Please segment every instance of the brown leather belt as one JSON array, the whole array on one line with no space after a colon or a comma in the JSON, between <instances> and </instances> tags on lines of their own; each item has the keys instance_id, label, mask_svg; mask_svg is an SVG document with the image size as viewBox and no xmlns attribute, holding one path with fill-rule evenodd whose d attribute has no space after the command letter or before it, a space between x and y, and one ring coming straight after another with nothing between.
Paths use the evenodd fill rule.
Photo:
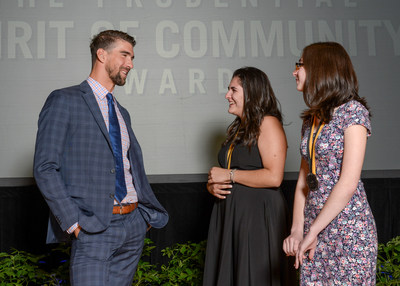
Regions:
<instances>
[{"instance_id":1,"label":"brown leather belt","mask_svg":"<svg viewBox=\"0 0 400 286\"><path fill-rule=\"evenodd\" d=\"M113 214L128 214L135 210L138 206L138 202L135 203L119 205L114 205L113 208Z\"/></svg>"}]
</instances>

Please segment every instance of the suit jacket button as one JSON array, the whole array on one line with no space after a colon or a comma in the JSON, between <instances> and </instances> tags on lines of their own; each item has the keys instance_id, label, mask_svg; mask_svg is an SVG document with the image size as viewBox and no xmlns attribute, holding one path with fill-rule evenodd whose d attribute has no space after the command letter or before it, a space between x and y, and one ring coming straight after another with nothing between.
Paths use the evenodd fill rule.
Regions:
<instances>
[{"instance_id":1,"label":"suit jacket button","mask_svg":"<svg viewBox=\"0 0 400 286\"><path fill-rule=\"evenodd\" d=\"M115 169L111 169L110 172L110 173L114 174L115 173Z\"/></svg>"}]
</instances>

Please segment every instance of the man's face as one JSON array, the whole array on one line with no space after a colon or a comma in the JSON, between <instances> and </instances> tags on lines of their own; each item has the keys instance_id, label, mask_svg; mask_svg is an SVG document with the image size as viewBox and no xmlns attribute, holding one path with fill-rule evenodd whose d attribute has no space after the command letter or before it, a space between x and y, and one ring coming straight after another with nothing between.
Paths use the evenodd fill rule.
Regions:
<instances>
[{"instance_id":1,"label":"man's face","mask_svg":"<svg viewBox=\"0 0 400 286\"><path fill-rule=\"evenodd\" d=\"M108 74L110 79L112 80L115 85L122 86L125 84L127 76L129 72L133 67L133 60L134 56L133 47L130 43L122 40L117 40L114 44L109 51L106 51L107 57L105 64L105 68Z\"/></svg>"}]
</instances>

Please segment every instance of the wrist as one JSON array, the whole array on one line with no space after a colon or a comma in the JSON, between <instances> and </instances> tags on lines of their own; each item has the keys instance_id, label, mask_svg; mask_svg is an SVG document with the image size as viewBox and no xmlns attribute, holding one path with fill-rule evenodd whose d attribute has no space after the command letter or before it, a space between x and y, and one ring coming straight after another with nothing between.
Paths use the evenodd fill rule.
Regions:
<instances>
[{"instance_id":1,"label":"wrist","mask_svg":"<svg viewBox=\"0 0 400 286\"><path fill-rule=\"evenodd\" d=\"M300 226L292 226L291 231L292 234L299 234L303 235L304 229L302 225L298 225Z\"/></svg>"},{"instance_id":2,"label":"wrist","mask_svg":"<svg viewBox=\"0 0 400 286\"><path fill-rule=\"evenodd\" d=\"M311 225L308 233L312 236L314 236L314 237L318 236L318 235L320 231L317 230L315 226Z\"/></svg>"},{"instance_id":3,"label":"wrist","mask_svg":"<svg viewBox=\"0 0 400 286\"><path fill-rule=\"evenodd\" d=\"M229 175L231 183L235 183L235 176L234 178L236 169L231 169L229 173Z\"/></svg>"}]
</instances>

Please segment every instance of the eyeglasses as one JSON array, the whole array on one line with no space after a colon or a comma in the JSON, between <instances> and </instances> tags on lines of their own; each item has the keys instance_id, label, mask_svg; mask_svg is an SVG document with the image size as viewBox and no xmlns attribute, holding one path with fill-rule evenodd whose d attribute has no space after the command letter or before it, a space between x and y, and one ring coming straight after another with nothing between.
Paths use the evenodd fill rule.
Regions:
<instances>
[{"instance_id":1,"label":"eyeglasses","mask_svg":"<svg viewBox=\"0 0 400 286\"><path fill-rule=\"evenodd\" d=\"M298 71L303 65L304 67L304 63L298 62L296 62L295 65L295 70Z\"/></svg>"}]
</instances>

